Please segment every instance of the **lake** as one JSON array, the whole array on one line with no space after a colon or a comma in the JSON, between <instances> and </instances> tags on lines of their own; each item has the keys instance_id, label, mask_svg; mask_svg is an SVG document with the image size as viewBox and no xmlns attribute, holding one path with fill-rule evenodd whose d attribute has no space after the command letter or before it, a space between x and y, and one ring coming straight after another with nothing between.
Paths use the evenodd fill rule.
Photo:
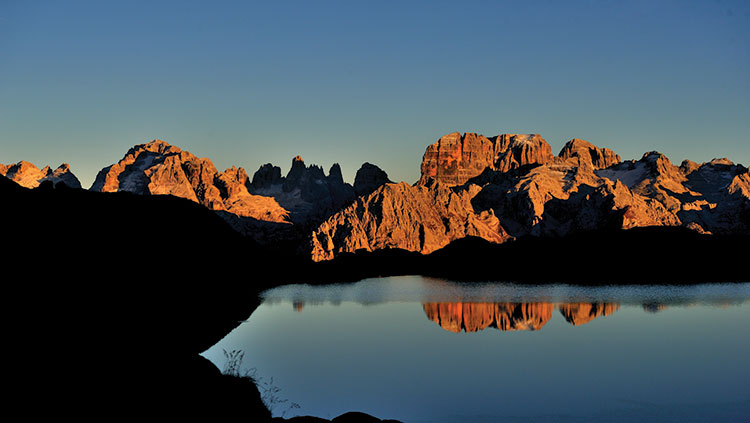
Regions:
<instances>
[{"instance_id":1,"label":"lake","mask_svg":"<svg viewBox=\"0 0 750 423\"><path fill-rule=\"evenodd\" d=\"M287 285L266 291L257 310L219 343L202 354L222 369L227 362L224 352L243 351L242 372L252 372L276 392L275 415L312 415L329 418L354 410L407 422L548 422L595 420L599 422L640 421L747 421L750 417L750 283L679 286L622 286L520 285L505 283L463 284L417 276L368 279L357 283L325 286Z\"/></svg>"}]
</instances>

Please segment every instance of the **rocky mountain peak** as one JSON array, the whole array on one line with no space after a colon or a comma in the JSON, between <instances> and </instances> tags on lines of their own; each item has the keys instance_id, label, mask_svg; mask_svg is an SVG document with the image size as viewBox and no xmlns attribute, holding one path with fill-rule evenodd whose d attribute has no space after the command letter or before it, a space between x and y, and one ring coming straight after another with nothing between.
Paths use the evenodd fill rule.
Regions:
<instances>
[{"instance_id":1,"label":"rocky mountain peak","mask_svg":"<svg viewBox=\"0 0 750 423\"><path fill-rule=\"evenodd\" d=\"M474 133L466 133L462 135L458 131L443 136L435 143L427 147L422 160L421 171L422 175L418 184L424 185L431 179L453 186L462 185L470 179L479 175L486 169L504 172L531 164L542 164L550 162L554 157L548 143L539 134L504 134L490 138Z\"/></svg>"},{"instance_id":2,"label":"rocky mountain peak","mask_svg":"<svg viewBox=\"0 0 750 423\"><path fill-rule=\"evenodd\" d=\"M171 195L187 199L201 204L210 209L230 213L237 218L248 218L261 221L288 223L288 212L272 199L253 196L248 192L249 179L244 169L233 166L223 172L218 172L211 160L199 157L161 140L156 140L135 146L118 162L101 170L90 190L106 192L126 191L144 195Z\"/></svg>"},{"instance_id":3,"label":"rocky mountain peak","mask_svg":"<svg viewBox=\"0 0 750 423\"><path fill-rule=\"evenodd\" d=\"M339 185L343 185L344 183L343 177L340 165L338 163L334 163L329 170L328 174L327 179L329 183Z\"/></svg>"},{"instance_id":4,"label":"rocky mountain peak","mask_svg":"<svg viewBox=\"0 0 750 423\"><path fill-rule=\"evenodd\" d=\"M282 179L280 167L274 166L269 163L263 165L254 173L251 184L252 190L259 190L271 187L275 185L279 185L283 182Z\"/></svg>"},{"instance_id":5,"label":"rocky mountain peak","mask_svg":"<svg viewBox=\"0 0 750 423\"><path fill-rule=\"evenodd\" d=\"M719 165L730 166L734 166L733 162L727 158L714 158L708 163L711 165L715 165L713 166Z\"/></svg>"},{"instance_id":6,"label":"rocky mountain peak","mask_svg":"<svg viewBox=\"0 0 750 423\"><path fill-rule=\"evenodd\" d=\"M577 158L586 162L590 162L595 169L603 169L621 162L620 156L615 153L611 150L607 148L599 148L584 140L575 138L566 143L558 155L562 159L567 160L573 158Z\"/></svg>"},{"instance_id":7,"label":"rocky mountain peak","mask_svg":"<svg viewBox=\"0 0 750 423\"><path fill-rule=\"evenodd\" d=\"M686 159L681 163L680 167L680 171L686 176L691 175L689 174L696 170L701 166L699 164L690 160Z\"/></svg>"},{"instance_id":8,"label":"rocky mountain peak","mask_svg":"<svg viewBox=\"0 0 750 423\"><path fill-rule=\"evenodd\" d=\"M393 182L388 177L387 173L379 168L378 166L365 162L356 173L354 184L354 190L357 196L367 195L374 191L382 185Z\"/></svg>"},{"instance_id":9,"label":"rocky mountain peak","mask_svg":"<svg viewBox=\"0 0 750 423\"><path fill-rule=\"evenodd\" d=\"M684 174L677 167L672 164L668 157L656 151L652 151L644 154L641 160L641 162L645 163L652 176L659 178L665 178L681 182L685 180Z\"/></svg>"},{"instance_id":10,"label":"rocky mountain peak","mask_svg":"<svg viewBox=\"0 0 750 423\"><path fill-rule=\"evenodd\" d=\"M165 141L159 139L155 139L147 143L135 146L134 149L136 151L140 151L139 150L152 152L160 154L176 154L182 151L179 147L173 146Z\"/></svg>"},{"instance_id":11,"label":"rocky mountain peak","mask_svg":"<svg viewBox=\"0 0 750 423\"><path fill-rule=\"evenodd\" d=\"M81 188L80 180L70 171L70 166L65 162L53 171L47 164L41 171L32 163L22 160L15 164L9 165L0 165L0 174L27 188L36 188L43 182L50 181L54 186L62 182L68 187L73 188Z\"/></svg>"}]
</instances>

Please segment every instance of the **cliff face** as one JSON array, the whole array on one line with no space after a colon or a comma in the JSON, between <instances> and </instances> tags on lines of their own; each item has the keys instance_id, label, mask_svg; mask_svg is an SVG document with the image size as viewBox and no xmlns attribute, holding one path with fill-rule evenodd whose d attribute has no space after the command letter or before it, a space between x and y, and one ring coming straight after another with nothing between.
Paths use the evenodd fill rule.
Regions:
<instances>
[{"instance_id":1,"label":"cliff face","mask_svg":"<svg viewBox=\"0 0 750 423\"><path fill-rule=\"evenodd\" d=\"M67 163L63 163L53 171L48 165L41 170L31 163L26 161L21 161L15 164L6 165L0 164L0 174L26 188L35 188L45 181L49 181L56 185L62 182L67 186L71 188L81 188L80 180L71 172L70 167Z\"/></svg>"},{"instance_id":2,"label":"cliff face","mask_svg":"<svg viewBox=\"0 0 750 423\"><path fill-rule=\"evenodd\" d=\"M490 138L473 133L462 134L455 132L442 137L435 143L427 147L422 161L421 170L422 176L417 184L424 185L431 179L448 186L461 185L488 169L504 172L531 164L541 164L549 162L553 156L551 148L543 138L535 134L526 135L504 134Z\"/></svg>"},{"instance_id":3,"label":"cliff face","mask_svg":"<svg viewBox=\"0 0 750 423\"><path fill-rule=\"evenodd\" d=\"M573 158L577 158L584 162L590 163L596 169L603 169L617 164L621 161L620 156L613 151L607 148L599 148L584 140L578 139L572 139L566 144L558 155L561 159L566 160Z\"/></svg>"},{"instance_id":4,"label":"cliff face","mask_svg":"<svg viewBox=\"0 0 750 423\"><path fill-rule=\"evenodd\" d=\"M456 192L441 184L429 186L410 186L403 182L398 184L385 184L369 195L358 197L354 203L329 218L313 231L311 243L311 255L315 261L331 259L339 253L356 251L362 249L369 251L388 248L398 248L427 254L440 248L452 241L469 235L478 236L498 243L510 238L491 211L475 212L471 204L472 191Z\"/></svg>"}]
</instances>

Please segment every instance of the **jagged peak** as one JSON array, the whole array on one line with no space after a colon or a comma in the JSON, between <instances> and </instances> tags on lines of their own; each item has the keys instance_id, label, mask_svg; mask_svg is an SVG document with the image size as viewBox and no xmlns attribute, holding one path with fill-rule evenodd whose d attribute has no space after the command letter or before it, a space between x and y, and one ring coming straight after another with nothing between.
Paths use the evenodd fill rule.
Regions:
<instances>
[{"instance_id":1,"label":"jagged peak","mask_svg":"<svg viewBox=\"0 0 750 423\"><path fill-rule=\"evenodd\" d=\"M687 159L684 159L679 168L682 173L686 176L690 175L693 172L701 167L702 166L697 163Z\"/></svg>"},{"instance_id":2,"label":"jagged peak","mask_svg":"<svg viewBox=\"0 0 750 423\"><path fill-rule=\"evenodd\" d=\"M340 165L338 163L334 163L330 168L328 174L327 179L338 184L344 184L343 177Z\"/></svg>"},{"instance_id":3,"label":"jagged peak","mask_svg":"<svg viewBox=\"0 0 750 423\"><path fill-rule=\"evenodd\" d=\"M732 161L727 158L714 158L707 164L714 165L724 165L733 166L734 164Z\"/></svg>"},{"instance_id":4,"label":"jagged peak","mask_svg":"<svg viewBox=\"0 0 750 423\"><path fill-rule=\"evenodd\" d=\"M31 168L38 169L34 164L25 160L21 160L11 167L15 167L19 169Z\"/></svg>"},{"instance_id":5,"label":"jagged peak","mask_svg":"<svg viewBox=\"0 0 750 423\"><path fill-rule=\"evenodd\" d=\"M147 143L137 145L132 148L129 153L136 155L141 152L145 151L160 154L178 154L182 152L182 149L176 146L174 146L163 140L155 139Z\"/></svg>"},{"instance_id":6,"label":"jagged peak","mask_svg":"<svg viewBox=\"0 0 750 423\"><path fill-rule=\"evenodd\" d=\"M387 173L377 166L368 162L364 162L356 174L354 184L355 193L359 196L368 194L381 186L392 182L388 177Z\"/></svg>"},{"instance_id":7,"label":"jagged peak","mask_svg":"<svg viewBox=\"0 0 750 423\"><path fill-rule=\"evenodd\" d=\"M621 158L613 151L607 148L597 146L583 139L573 138L565 144L558 155L559 158L566 160L577 157L579 160L590 161L594 168L599 169L604 169L621 162Z\"/></svg>"},{"instance_id":8,"label":"jagged peak","mask_svg":"<svg viewBox=\"0 0 750 423\"><path fill-rule=\"evenodd\" d=\"M511 146L523 145L530 144L535 142L542 141L546 142L539 134L535 134L503 134L508 136L512 141Z\"/></svg>"},{"instance_id":9,"label":"jagged peak","mask_svg":"<svg viewBox=\"0 0 750 423\"><path fill-rule=\"evenodd\" d=\"M651 151L644 153L641 160L654 161L655 161L661 158L667 158L665 155L659 152L654 150L655 151Z\"/></svg>"}]
</instances>

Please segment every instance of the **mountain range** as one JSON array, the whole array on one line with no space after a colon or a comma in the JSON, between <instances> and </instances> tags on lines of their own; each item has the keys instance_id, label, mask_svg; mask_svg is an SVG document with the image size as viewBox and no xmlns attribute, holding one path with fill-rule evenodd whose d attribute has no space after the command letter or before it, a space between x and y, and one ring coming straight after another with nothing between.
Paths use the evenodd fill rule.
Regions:
<instances>
[{"instance_id":1,"label":"mountain range","mask_svg":"<svg viewBox=\"0 0 750 423\"><path fill-rule=\"evenodd\" d=\"M555 238L595 230L656 226L685 227L701 234L750 235L750 175L747 168L724 158L700 164L685 159L678 167L659 152L647 152L638 160L624 161L613 151L576 138L569 141L556 156L547 142L538 134L503 134L493 137L457 132L445 135L427 147L421 162L421 178L414 184L392 182L380 167L366 162L357 172L353 186L343 180L340 165L334 164L326 174L321 167L307 164L297 155L285 177L275 165L264 164L250 177L243 168L232 167L219 172L209 158L201 158L159 139L132 147L120 161L102 169L89 190L103 192L124 191L142 195L170 195L188 199L216 212L237 231L268 247L285 246L316 261L330 260L341 254L394 248L429 254L463 237L478 237L497 245L524 236ZM48 166L41 170L24 161L11 165L0 165L0 173L25 187L35 188L45 181L80 189L80 183L66 163L53 171Z\"/></svg>"}]
</instances>

